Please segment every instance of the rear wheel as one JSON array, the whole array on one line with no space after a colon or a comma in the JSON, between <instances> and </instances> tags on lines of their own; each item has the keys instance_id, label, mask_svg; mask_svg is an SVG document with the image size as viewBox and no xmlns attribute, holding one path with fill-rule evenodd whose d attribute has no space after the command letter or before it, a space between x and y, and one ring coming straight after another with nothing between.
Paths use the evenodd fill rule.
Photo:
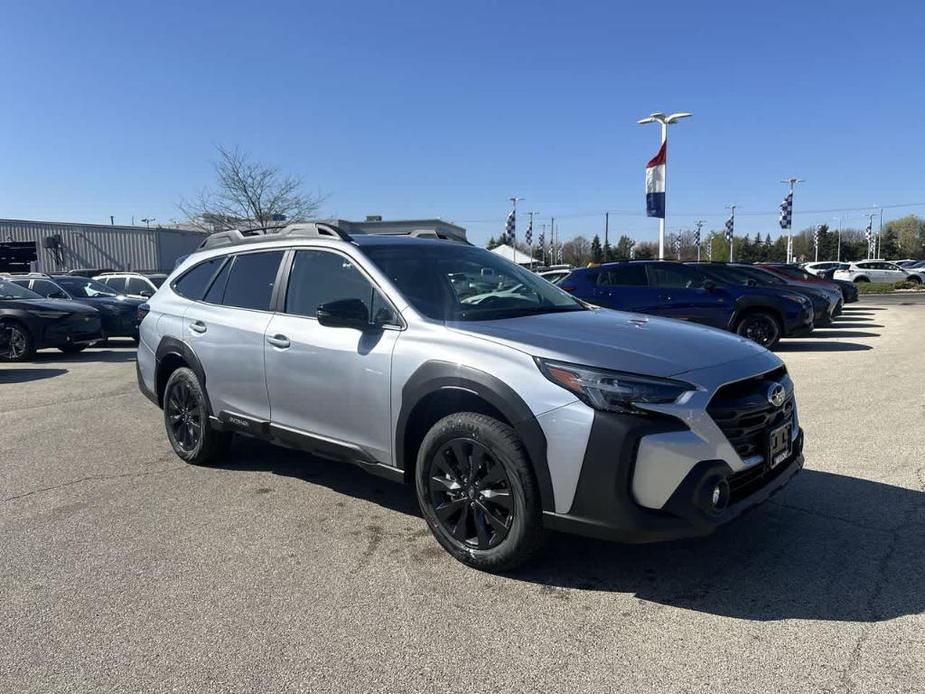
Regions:
<instances>
[{"instance_id":1,"label":"rear wheel","mask_svg":"<svg viewBox=\"0 0 925 694\"><path fill-rule=\"evenodd\" d=\"M190 368L177 368L170 376L164 390L163 403L164 419L168 438L176 454L181 458L193 464L206 465L215 462L227 454L231 439L231 433L215 431L209 424L208 413L204 391L196 375Z\"/></svg>"},{"instance_id":2,"label":"rear wheel","mask_svg":"<svg viewBox=\"0 0 925 694\"><path fill-rule=\"evenodd\" d=\"M767 348L773 347L780 339L782 330L776 318L767 312L756 311L747 314L740 319L736 328L737 334L747 338Z\"/></svg>"},{"instance_id":3,"label":"rear wheel","mask_svg":"<svg viewBox=\"0 0 925 694\"><path fill-rule=\"evenodd\" d=\"M25 326L17 322L9 322L0 326L0 329L8 330L9 347L6 353L0 356L3 361L19 362L31 359L35 353L35 348L34 341L30 332Z\"/></svg>"},{"instance_id":4,"label":"rear wheel","mask_svg":"<svg viewBox=\"0 0 925 694\"><path fill-rule=\"evenodd\" d=\"M868 277L863 276L859 276L854 279L855 284L856 283L869 283L870 281Z\"/></svg>"},{"instance_id":5,"label":"rear wheel","mask_svg":"<svg viewBox=\"0 0 925 694\"><path fill-rule=\"evenodd\" d=\"M915 275L911 275L906 278L906 282L907 281L914 284L921 284L922 280L919 276Z\"/></svg>"},{"instance_id":6,"label":"rear wheel","mask_svg":"<svg viewBox=\"0 0 925 694\"><path fill-rule=\"evenodd\" d=\"M415 476L418 500L425 519L437 540L455 558L476 568L491 571L508 571L529 560L542 546L544 537L538 488L521 441L511 427L490 417L474 413L460 413L445 417L436 423L424 438L419 451Z\"/></svg>"}]
</instances>

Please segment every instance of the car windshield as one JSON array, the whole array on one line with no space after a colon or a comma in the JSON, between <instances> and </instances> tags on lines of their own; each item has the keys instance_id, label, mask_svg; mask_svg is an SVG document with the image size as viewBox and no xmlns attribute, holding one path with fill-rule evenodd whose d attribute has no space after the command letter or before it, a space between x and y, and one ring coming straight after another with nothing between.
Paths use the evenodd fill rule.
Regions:
<instances>
[{"instance_id":1,"label":"car windshield","mask_svg":"<svg viewBox=\"0 0 925 694\"><path fill-rule=\"evenodd\" d=\"M0 299L42 299L40 295L16 284L5 280L0 280Z\"/></svg>"},{"instance_id":2,"label":"car windshield","mask_svg":"<svg viewBox=\"0 0 925 694\"><path fill-rule=\"evenodd\" d=\"M746 273L732 267L707 265L695 265L695 267L713 279L734 284L748 285L750 281L754 284L758 283Z\"/></svg>"},{"instance_id":3,"label":"car windshield","mask_svg":"<svg viewBox=\"0 0 925 694\"><path fill-rule=\"evenodd\" d=\"M488 320L543 313L585 310L584 306L562 290L531 272L486 250L449 242L442 242L424 246L388 245L363 248L367 255L391 280L415 309L429 318L452 321Z\"/></svg>"},{"instance_id":4,"label":"car windshield","mask_svg":"<svg viewBox=\"0 0 925 694\"><path fill-rule=\"evenodd\" d=\"M55 281L70 294L75 297L80 298L113 297L119 295L108 286L100 282L90 279L75 276L64 278L55 278Z\"/></svg>"}]
</instances>

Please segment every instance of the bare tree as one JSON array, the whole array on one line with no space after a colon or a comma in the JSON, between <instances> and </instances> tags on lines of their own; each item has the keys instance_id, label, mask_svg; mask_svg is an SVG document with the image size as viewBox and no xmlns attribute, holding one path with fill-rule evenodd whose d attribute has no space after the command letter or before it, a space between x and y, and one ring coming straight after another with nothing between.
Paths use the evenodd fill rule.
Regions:
<instances>
[{"instance_id":1,"label":"bare tree","mask_svg":"<svg viewBox=\"0 0 925 694\"><path fill-rule=\"evenodd\" d=\"M183 200L177 205L193 224L209 231L216 231L233 228L270 226L282 222L294 222L309 219L316 213L324 199L320 194L303 193L301 178L282 173L278 167L257 162L239 148L229 149L218 145L219 158L214 163L216 186L204 188L193 200Z\"/></svg>"},{"instance_id":2,"label":"bare tree","mask_svg":"<svg viewBox=\"0 0 925 694\"><path fill-rule=\"evenodd\" d=\"M563 243L562 248L562 254L564 262L574 266L579 266L587 264L590 260L591 256L591 243L585 236L579 235Z\"/></svg>"}]
</instances>

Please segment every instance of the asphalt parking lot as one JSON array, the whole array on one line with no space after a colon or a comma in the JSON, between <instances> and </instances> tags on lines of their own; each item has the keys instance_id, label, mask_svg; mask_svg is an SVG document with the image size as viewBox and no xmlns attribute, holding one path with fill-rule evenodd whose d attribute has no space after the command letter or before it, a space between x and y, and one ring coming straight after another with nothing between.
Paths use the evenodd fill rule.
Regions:
<instances>
[{"instance_id":1,"label":"asphalt parking lot","mask_svg":"<svg viewBox=\"0 0 925 694\"><path fill-rule=\"evenodd\" d=\"M45 351L33 363L0 367L0 691L289 691L334 692L512 691L525 692L922 692L925 686L925 296L866 299L849 307L833 327L780 346L794 380L806 439L807 468L772 501L706 540L651 546L625 546L556 535L544 559L509 577L478 573L452 560L433 540L418 514L412 492L354 469L250 441L237 441L228 464L218 468L189 467L171 453L158 410L136 391L133 348L106 347L71 356Z\"/></svg>"}]
</instances>

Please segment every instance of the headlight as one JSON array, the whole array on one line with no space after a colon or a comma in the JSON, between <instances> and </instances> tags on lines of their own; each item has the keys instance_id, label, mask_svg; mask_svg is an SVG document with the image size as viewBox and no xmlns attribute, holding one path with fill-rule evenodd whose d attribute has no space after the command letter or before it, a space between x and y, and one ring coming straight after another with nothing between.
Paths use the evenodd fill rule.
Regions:
<instances>
[{"instance_id":1,"label":"headlight","mask_svg":"<svg viewBox=\"0 0 925 694\"><path fill-rule=\"evenodd\" d=\"M614 412L639 412L637 404L664 404L676 402L685 392L696 390L695 386L679 381L592 368L536 358L536 362L543 374L551 381L575 394L579 399L595 409Z\"/></svg>"},{"instance_id":2,"label":"headlight","mask_svg":"<svg viewBox=\"0 0 925 694\"><path fill-rule=\"evenodd\" d=\"M34 316L45 319L59 319L69 315L65 312L50 310L46 310L34 309L27 312Z\"/></svg>"}]
</instances>

